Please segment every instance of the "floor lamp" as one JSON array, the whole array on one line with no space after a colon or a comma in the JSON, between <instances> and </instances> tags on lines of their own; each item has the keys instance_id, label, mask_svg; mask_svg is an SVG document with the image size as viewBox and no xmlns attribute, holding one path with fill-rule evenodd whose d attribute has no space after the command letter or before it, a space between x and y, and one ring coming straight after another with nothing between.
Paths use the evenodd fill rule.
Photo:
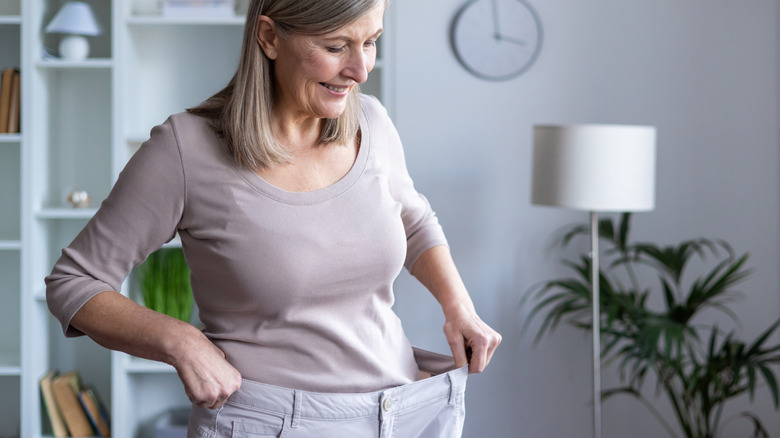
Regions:
<instances>
[{"instance_id":1,"label":"floor lamp","mask_svg":"<svg viewBox=\"0 0 780 438\"><path fill-rule=\"evenodd\" d=\"M561 207L589 211L591 228L591 264L593 359L593 438L601 438L601 395L599 282L598 212L648 211L654 208L656 130L652 127L619 125L534 125L532 204Z\"/></svg>"}]
</instances>

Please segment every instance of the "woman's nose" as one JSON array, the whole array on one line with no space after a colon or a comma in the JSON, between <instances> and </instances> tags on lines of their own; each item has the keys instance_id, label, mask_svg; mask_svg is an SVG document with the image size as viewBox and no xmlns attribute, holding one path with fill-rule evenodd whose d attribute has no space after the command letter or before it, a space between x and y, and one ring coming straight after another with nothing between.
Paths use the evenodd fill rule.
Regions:
<instances>
[{"instance_id":1,"label":"woman's nose","mask_svg":"<svg viewBox=\"0 0 780 438\"><path fill-rule=\"evenodd\" d=\"M345 68L345 75L349 77L357 83L363 83L367 80L368 72L372 69L374 61L373 54L361 51L355 53L349 57L348 62Z\"/></svg>"}]
</instances>

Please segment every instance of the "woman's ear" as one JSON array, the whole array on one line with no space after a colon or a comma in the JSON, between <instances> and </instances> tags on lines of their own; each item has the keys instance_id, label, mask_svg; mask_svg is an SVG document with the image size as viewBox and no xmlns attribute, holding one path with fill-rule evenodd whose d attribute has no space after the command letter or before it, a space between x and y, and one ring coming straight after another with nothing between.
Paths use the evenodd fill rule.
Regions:
<instances>
[{"instance_id":1,"label":"woman's ear","mask_svg":"<svg viewBox=\"0 0 780 438\"><path fill-rule=\"evenodd\" d=\"M279 37L274 20L267 16L261 15L258 20L259 20L258 25L257 40L262 49L267 57L272 60L276 60L279 40Z\"/></svg>"}]
</instances>

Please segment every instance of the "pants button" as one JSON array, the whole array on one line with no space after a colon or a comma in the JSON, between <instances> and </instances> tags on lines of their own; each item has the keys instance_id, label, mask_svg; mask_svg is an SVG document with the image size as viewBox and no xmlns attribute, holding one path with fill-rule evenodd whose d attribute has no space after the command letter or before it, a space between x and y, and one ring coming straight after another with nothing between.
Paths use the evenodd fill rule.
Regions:
<instances>
[{"instance_id":1,"label":"pants button","mask_svg":"<svg viewBox=\"0 0 780 438\"><path fill-rule=\"evenodd\" d=\"M383 403L383 408L385 411L389 411L392 409L393 403L392 398L389 397L385 399Z\"/></svg>"}]
</instances>

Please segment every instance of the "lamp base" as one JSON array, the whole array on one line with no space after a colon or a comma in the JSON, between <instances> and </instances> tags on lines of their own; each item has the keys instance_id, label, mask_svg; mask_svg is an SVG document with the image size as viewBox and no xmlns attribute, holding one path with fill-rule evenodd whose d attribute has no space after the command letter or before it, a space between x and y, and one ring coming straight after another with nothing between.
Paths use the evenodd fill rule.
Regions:
<instances>
[{"instance_id":1,"label":"lamp base","mask_svg":"<svg viewBox=\"0 0 780 438\"><path fill-rule=\"evenodd\" d=\"M59 47L59 54L61 58L70 61L80 61L86 59L89 53L89 43L85 36L77 35L66 35L61 41Z\"/></svg>"}]
</instances>

